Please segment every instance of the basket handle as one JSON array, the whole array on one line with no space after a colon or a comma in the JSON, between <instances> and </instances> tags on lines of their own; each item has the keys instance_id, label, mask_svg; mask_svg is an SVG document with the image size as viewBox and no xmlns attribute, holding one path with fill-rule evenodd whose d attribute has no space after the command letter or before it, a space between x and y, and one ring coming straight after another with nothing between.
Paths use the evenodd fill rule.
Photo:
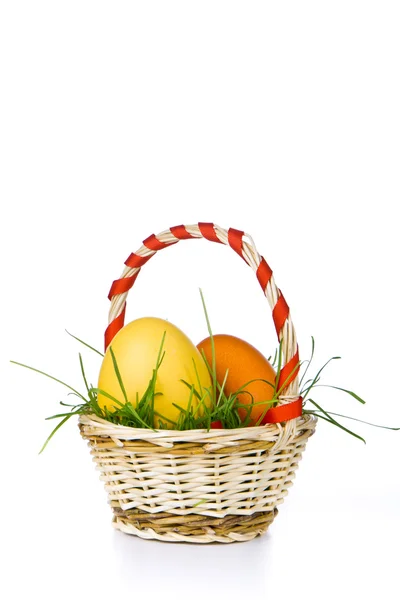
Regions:
<instances>
[{"instance_id":1,"label":"basket handle","mask_svg":"<svg viewBox=\"0 0 400 600\"><path fill-rule=\"evenodd\" d=\"M120 278L112 282L108 297L111 302L109 314L109 324L105 332L105 350L116 334L124 325L127 293L132 287L143 265L159 251L182 240L204 238L210 241L229 245L255 272L260 285L269 303L278 339L282 346L282 359L283 363L277 388L285 392L284 397L281 393L281 403L286 404L288 400L298 397L299 354L295 331L291 319L289 308L282 293L275 283L272 270L264 259L258 252L251 237L242 231L231 228L227 230L211 223L200 223L187 226L181 225L175 226L157 235L152 235L145 239L137 252L131 254L125 262L126 266Z\"/></svg>"}]
</instances>

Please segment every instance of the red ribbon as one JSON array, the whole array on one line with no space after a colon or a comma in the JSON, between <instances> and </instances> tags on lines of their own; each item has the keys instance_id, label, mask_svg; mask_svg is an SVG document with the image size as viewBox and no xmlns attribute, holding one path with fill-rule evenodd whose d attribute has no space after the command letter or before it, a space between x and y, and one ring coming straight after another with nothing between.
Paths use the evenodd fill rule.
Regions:
<instances>
[{"instance_id":1,"label":"red ribbon","mask_svg":"<svg viewBox=\"0 0 400 600\"><path fill-rule=\"evenodd\" d=\"M126 303L120 315L109 324L105 332L105 352L114 337L123 326L124 322L126 307Z\"/></svg>"},{"instance_id":2,"label":"red ribbon","mask_svg":"<svg viewBox=\"0 0 400 600\"><path fill-rule=\"evenodd\" d=\"M302 416L302 406L303 398L299 397L291 403L275 407L270 409L266 414L261 424L263 425L268 424L272 424L284 422ZM211 429L222 429L223 427L222 422L218 420L211 423Z\"/></svg>"},{"instance_id":3,"label":"red ribbon","mask_svg":"<svg viewBox=\"0 0 400 600\"><path fill-rule=\"evenodd\" d=\"M262 424L269 424L278 423L290 420L302 416L302 397L300 397L288 404L278 406L270 409L266 414L263 420L262 419Z\"/></svg>"}]
</instances>

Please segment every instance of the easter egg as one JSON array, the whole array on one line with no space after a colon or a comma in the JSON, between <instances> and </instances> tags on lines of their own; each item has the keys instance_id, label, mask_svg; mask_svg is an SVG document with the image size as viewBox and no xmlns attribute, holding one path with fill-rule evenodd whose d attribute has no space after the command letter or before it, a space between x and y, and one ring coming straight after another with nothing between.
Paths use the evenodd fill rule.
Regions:
<instances>
[{"instance_id":1,"label":"easter egg","mask_svg":"<svg viewBox=\"0 0 400 600\"><path fill-rule=\"evenodd\" d=\"M229 370L224 387L225 396L238 391L244 385L243 392L238 395L238 403L247 405L254 403L250 413L250 420L249 425L255 425L259 419L270 405L269 401L273 398L276 373L269 361L255 347L243 340L231 335L220 334L213 336L215 350L216 370L216 376L218 383L222 386L227 370ZM212 366L212 353L211 338L207 337L196 346L204 355L209 365ZM239 415L243 421L248 413L248 408L239 408Z\"/></svg>"},{"instance_id":2,"label":"easter egg","mask_svg":"<svg viewBox=\"0 0 400 600\"><path fill-rule=\"evenodd\" d=\"M164 337L162 352L164 353L156 378L154 401L154 418L153 427L159 427L161 421L163 427L173 428L181 411L174 404L186 409L191 395L191 406L194 410L199 401L182 379L191 386L202 396L207 395L206 390L211 388L211 380L208 369L201 355L193 343L181 330L171 323L162 319L151 317L136 319L123 327L115 336L106 352L100 370L98 386L98 402L101 407L112 411L120 405L102 393L102 391L122 403L129 401L135 407L142 397L148 387L158 360L162 343ZM126 399L122 389L117 374L118 369L126 394ZM117 366L116 370L111 351L111 347Z\"/></svg>"}]
</instances>

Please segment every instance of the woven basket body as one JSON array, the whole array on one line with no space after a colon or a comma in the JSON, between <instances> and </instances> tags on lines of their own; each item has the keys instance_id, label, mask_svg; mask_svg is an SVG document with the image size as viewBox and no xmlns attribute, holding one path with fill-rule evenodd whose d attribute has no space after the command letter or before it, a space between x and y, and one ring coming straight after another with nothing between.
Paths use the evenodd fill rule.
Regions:
<instances>
[{"instance_id":1,"label":"woven basket body","mask_svg":"<svg viewBox=\"0 0 400 600\"><path fill-rule=\"evenodd\" d=\"M277 424L234 430L161 431L154 433L148 430L117 426L96 417L80 416L81 435L89 441L93 457L101 474L114 515L113 524L117 529L143 538L169 541L210 542L228 542L249 540L265 532L277 513L277 506L284 500L292 481L307 440L314 430L315 420L309 416L301 417L284 425Z\"/></svg>"},{"instance_id":2,"label":"woven basket body","mask_svg":"<svg viewBox=\"0 0 400 600\"><path fill-rule=\"evenodd\" d=\"M259 427L249 427L230 430L222 429L180 431L140 429L115 425L93 415L81 415L79 423L81 434L88 442L105 486L113 513L113 526L119 530L145 538L179 542L183 541L200 543L246 541L264 533L277 514L277 507L287 494L306 443L315 428L316 419L308 415L301 415L301 400L300 415L282 422L272 422ZM296 338L288 307L274 281L272 272L248 235L235 229L227 231L211 224L200 224L189 226L178 226L146 239L140 249L129 257L120 279L113 282L109 296L112 303L106 337L106 347L124 323L126 296L141 268L156 252L182 239L203 238L231 246L253 269L272 309L275 326L282 349L284 365L282 372L286 382L279 400L280 409L293 405L298 396L298 352Z\"/></svg>"}]
</instances>

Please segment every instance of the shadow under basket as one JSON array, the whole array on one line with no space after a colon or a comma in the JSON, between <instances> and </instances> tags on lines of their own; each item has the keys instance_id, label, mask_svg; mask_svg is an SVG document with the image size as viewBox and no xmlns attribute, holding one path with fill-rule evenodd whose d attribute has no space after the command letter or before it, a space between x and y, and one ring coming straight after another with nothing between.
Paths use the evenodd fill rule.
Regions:
<instances>
[{"instance_id":1,"label":"shadow under basket","mask_svg":"<svg viewBox=\"0 0 400 600\"><path fill-rule=\"evenodd\" d=\"M140 429L116 425L92 415L81 415L79 425L82 437L87 440L94 460L104 482L113 514L113 526L121 531L147 539L155 539L172 542L190 542L201 543L246 541L264 533L277 515L277 506L282 503L294 478L297 467L308 439L314 432L317 419L307 414L284 423L228 430L191 430L185 431Z\"/></svg>"}]
</instances>

